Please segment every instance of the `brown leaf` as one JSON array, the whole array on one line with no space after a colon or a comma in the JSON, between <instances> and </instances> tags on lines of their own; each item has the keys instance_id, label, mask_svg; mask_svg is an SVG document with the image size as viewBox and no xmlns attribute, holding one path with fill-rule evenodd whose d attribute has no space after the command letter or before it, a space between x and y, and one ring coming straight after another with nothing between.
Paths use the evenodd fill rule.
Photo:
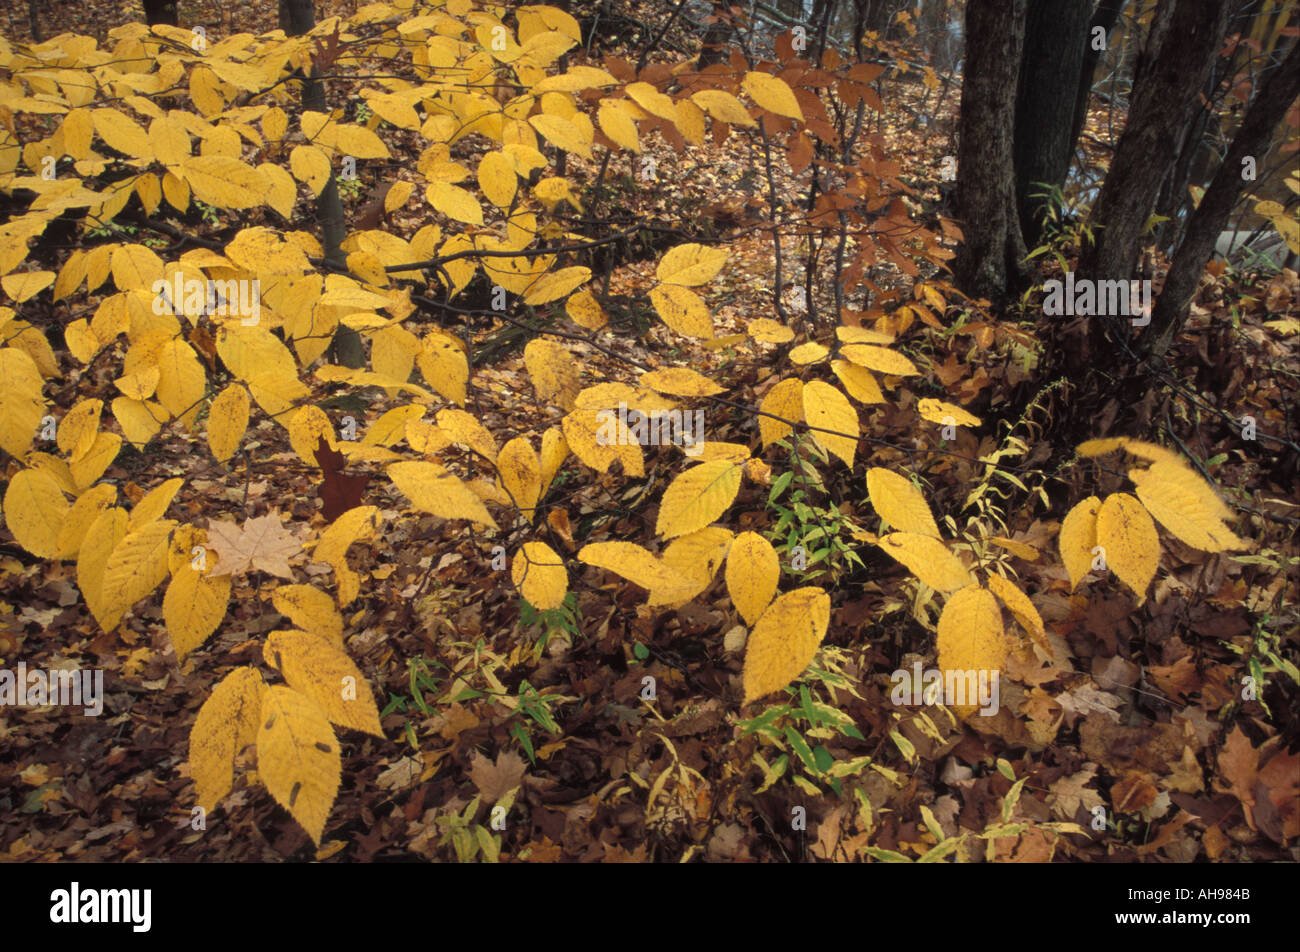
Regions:
<instances>
[{"instance_id":1,"label":"brown leaf","mask_svg":"<svg viewBox=\"0 0 1300 952\"><path fill-rule=\"evenodd\" d=\"M512 790L519 786L526 770L526 766L520 757L512 751L500 751L494 763L475 751L471 767L470 778L486 803L495 803Z\"/></svg>"},{"instance_id":2,"label":"brown leaf","mask_svg":"<svg viewBox=\"0 0 1300 952\"><path fill-rule=\"evenodd\" d=\"M322 513L327 523L332 523L347 510L361 505L364 491L370 479L369 475L345 475L342 471L346 457L340 452L331 448L322 434L314 454L323 471L320 493L322 504Z\"/></svg>"},{"instance_id":3,"label":"brown leaf","mask_svg":"<svg viewBox=\"0 0 1300 952\"><path fill-rule=\"evenodd\" d=\"M1239 725L1227 738L1218 756L1218 764L1221 777L1225 785L1216 777L1214 783L1215 789L1232 793L1241 803L1248 823L1252 829L1256 829L1252 809L1255 803L1254 794L1259 754Z\"/></svg>"},{"instance_id":4,"label":"brown leaf","mask_svg":"<svg viewBox=\"0 0 1300 952\"><path fill-rule=\"evenodd\" d=\"M292 581L294 576L287 560L301 553L302 545L296 537L285 529L277 513L271 512L264 516L248 519L241 528L231 520L210 523L207 547L218 554L218 562L215 571L221 574L243 574L256 569Z\"/></svg>"}]
</instances>

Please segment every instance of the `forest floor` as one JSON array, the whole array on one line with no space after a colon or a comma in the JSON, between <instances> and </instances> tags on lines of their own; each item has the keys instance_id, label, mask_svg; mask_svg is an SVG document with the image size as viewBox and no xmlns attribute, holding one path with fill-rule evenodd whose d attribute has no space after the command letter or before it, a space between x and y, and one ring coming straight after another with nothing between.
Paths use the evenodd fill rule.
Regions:
<instances>
[{"instance_id":1,"label":"forest floor","mask_svg":"<svg viewBox=\"0 0 1300 952\"><path fill-rule=\"evenodd\" d=\"M202 832L191 829L193 790L185 753L197 710L226 672L259 659L264 636L287 624L253 576L238 580L220 633L178 667L155 596L110 633L101 631L75 588L75 565L22 558L14 545L0 546L0 660L53 670L85 658L107 673L103 717L7 708L0 715L0 860L365 861L456 859L464 844L449 833L476 796L489 803L518 786L500 858L521 861L839 861L861 859L868 846L912 858L961 833L960 857L969 861L1300 861L1300 619L1296 610L1296 464L1244 440L1233 420L1252 414L1261 429L1293 432L1300 378L1300 280L1294 272L1245 274L1221 269L1203 288L1175 353L1172 410L1150 438L1190 455L1244 514L1237 531L1255 542L1248 558L1206 554L1168 539L1153 592L1141 606L1114 582L1094 577L1073 593L1054 542L1064 513L1079 499L1123 488L1123 472L1094 459L1059 465L1044 443L1015 460L1031 489L1005 498L1008 536L1020 545L1019 580L1044 619L1055 661L1026 650L1013 657L996 716L891 719L890 672L933 658L932 638L898 596L901 566L863 550L869 572L845 576L822 660L848 687L821 688L856 725L857 737L829 730L823 745L838 762L870 756L873 768L853 775L852 796L792 765L783 779L764 776L778 749L739 725L740 625L720 580L679 611L647 610L642 592L590 567L579 579L576 630L544 632L522 619L519 596L502 571L490 571L491 545L458 523L427 517L376 538L355 567L369 581L346 614L349 653L376 689L386 739L346 735L341 789L319 848L246 772ZM683 365L727 383L734 399L754 405L777 378L771 348L741 348L728 338L756 316L774 316L772 241L754 228L731 237L729 263L708 297L721 343L684 342L634 303L662 249L618 262L604 289L631 302L603 345L646 366ZM176 511L209 519L279 513L292 522L319 521L319 474L292 451L284 428L265 421L251 434L257 453L222 466L176 427L144 454L126 452L108 472L133 498L170 476L186 477ZM934 393L1006 425L1050 326L1033 312L993 314L975 307L938 314L943 330L920 329ZM626 187L614 197L620 213L688 231L706 207L720 229L763 195L751 177L758 158L743 138L676 154L660 140L650 144L663 187ZM654 502L679 465L667 448L647 453L647 480L593 479L570 458L549 501L548 536L568 560L584 542L653 536ZM960 90L900 80L874 125L916 189L914 214L936 219ZM474 373L476 415L499 437L546 427L561 415L536 403L520 351L497 327L465 329L496 355ZM958 513L1005 427L959 435L954 454L927 471L935 511ZM139 0L46 3L41 20L47 38L65 30L98 36L139 18ZM870 466L907 465L918 418L913 394L868 414L895 442L872 443ZM181 2L184 13L228 31L273 29L274 3ZM564 342L595 379L634 379L626 364L587 344ZM710 417L710 439L752 443L753 421ZM327 407L368 414L370 404L320 387L312 399ZM28 39L25 4L0 13L0 36ZM1240 701L1240 680L1252 659L1265 678L1257 700ZM106 388L107 380L83 379L61 396L68 404ZM400 509L394 488L368 487L366 503ZM390 224L404 233L419 226L418 212L403 212ZM748 511L765 513L763 495L747 484ZM911 299L911 281L892 275L898 302ZM596 169L575 161L568 175L591 182ZM348 12L358 4L324 2L317 13ZM516 703L526 682L545 702ZM658 684L654 702L640 698L647 675ZM796 807L807 810L806 831L790 827ZM346 202L351 217L369 200L364 191Z\"/></svg>"}]
</instances>

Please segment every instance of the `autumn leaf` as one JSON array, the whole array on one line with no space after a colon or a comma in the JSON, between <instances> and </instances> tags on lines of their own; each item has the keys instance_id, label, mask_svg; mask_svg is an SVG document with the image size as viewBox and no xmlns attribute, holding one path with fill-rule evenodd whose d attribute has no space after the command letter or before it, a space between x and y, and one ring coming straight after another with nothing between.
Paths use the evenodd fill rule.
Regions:
<instances>
[{"instance_id":1,"label":"autumn leaf","mask_svg":"<svg viewBox=\"0 0 1300 952\"><path fill-rule=\"evenodd\" d=\"M223 575L242 575L252 571L262 571L291 581L294 577L288 561L302 552L301 542L285 528L278 514L271 512L263 516L247 519L242 527L231 520L212 521L208 529L208 546L217 553L218 561L216 571Z\"/></svg>"},{"instance_id":2,"label":"autumn leaf","mask_svg":"<svg viewBox=\"0 0 1300 952\"><path fill-rule=\"evenodd\" d=\"M829 625L830 599L823 589L816 587L804 587L784 594L771 603L758 620L748 638L742 675L745 704L782 688L799 676L813 659Z\"/></svg>"}]
</instances>

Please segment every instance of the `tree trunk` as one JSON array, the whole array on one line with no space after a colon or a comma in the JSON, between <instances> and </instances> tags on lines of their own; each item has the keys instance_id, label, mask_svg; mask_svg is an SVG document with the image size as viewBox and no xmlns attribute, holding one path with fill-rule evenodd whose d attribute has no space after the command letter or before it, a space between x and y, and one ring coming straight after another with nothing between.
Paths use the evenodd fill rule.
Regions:
<instances>
[{"instance_id":1,"label":"tree trunk","mask_svg":"<svg viewBox=\"0 0 1300 952\"><path fill-rule=\"evenodd\" d=\"M1109 46L1111 33L1127 0L1100 0L1088 26L1088 40L1080 70L1080 77L1073 112L1070 141L1070 153L1073 154L1085 124L1097 65L1104 55L1104 50L1096 49L1092 39L1098 27L1105 31L1107 49Z\"/></svg>"},{"instance_id":2,"label":"tree trunk","mask_svg":"<svg viewBox=\"0 0 1300 952\"><path fill-rule=\"evenodd\" d=\"M141 0L147 25L152 26L158 24L178 26L178 3L174 0Z\"/></svg>"},{"instance_id":3,"label":"tree trunk","mask_svg":"<svg viewBox=\"0 0 1300 952\"><path fill-rule=\"evenodd\" d=\"M969 0L966 10L965 63L960 114L960 134L956 203L964 234L953 265L958 284L966 293L998 300L1017 288L1028 276L1023 262L1026 252L1016 208L1013 139L1017 78L1025 34L1026 0Z\"/></svg>"},{"instance_id":4,"label":"tree trunk","mask_svg":"<svg viewBox=\"0 0 1300 952\"><path fill-rule=\"evenodd\" d=\"M43 42L43 38L39 20L39 0L28 0L29 21L30 31L34 42L39 44Z\"/></svg>"},{"instance_id":5,"label":"tree trunk","mask_svg":"<svg viewBox=\"0 0 1300 952\"><path fill-rule=\"evenodd\" d=\"M1141 238L1162 184L1177 155L1178 144L1200 103L1200 96L1225 34L1231 5L1200 0L1161 0L1155 14L1148 42L1138 61L1130 110L1111 165L1090 219L1097 240L1083 250L1079 270L1085 278L1114 280L1131 278L1138 257Z\"/></svg>"},{"instance_id":6,"label":"tree trunk","mask_svg":"<svg viewBox=\"0 0 1300 952\"><path fill-rule=\"evenodd\" d=\"M327 261L342 267L345 259L340 245L346 236L343 210L335 176L333 172L317 200L317 213L322 231L322 244ZM303 35L315 26L313 0L279 0L279 26L289 35ZM363 367L365 363L364 349L359 333L354 329L341 325L336 329L333 344L333 357L342 365L353 368ZM317 77L318 71L313 63L310 77L303 78L302 103L306 111L329 112L324 87Z\"/></svg>"},{"instance_id":7,"label":"tree trunk","mask_svg":"<svg viewBox=\"0 0 1300 952\"><path fill-rule=\"evenodd\" d=\"M1076 278L1089 281L1115 281L1132 279L1146 226L1163 183L1177 157L1178 145L1201 103L1199 98L1224 37L1230 5L1194 0L1158 0L1145 46L1137 60L1128 117L1089 222L1095 241L1083 245ZM1152 376L1141 369L1144 352L1132 343L1133 318L1126 314L1090 313L1072 317L1051 335L1045 363L1051 378L1062 377L1070 382L1068 410L1056 419L1057 433L1068 439L1107 435L1113 429L1136 432L1146 429L1154 410ZM1139 330L1139 337L1151 334L1150 327Z\"/></svg>"},{"instance_id":8,"label":"tree trunk","mask_svg":"<svg viewBox=\"0 0 1300 952\"><path fill-rule=\"evenodd\" d=\"M1072 113L1061 106L1076 101L1086 49L1090 43L1088 27L1092 12L1090 0L1028 0L1024 49L1019 72L1014 137L1017 209L1026 245L1036 246L1041 228L1041 211L1047 199L1032 197L1045 185L1058 187L1064 184L1073 153Z\"/></svg>"},{"instance_id":9,"label":"tree trunk","mask_svg":"<svg viewBox=\"0 0 1300 952\"><path fill-rule=\"evenodd\" d=\"M1242 161L1247 157L1261 158L1267 151L1272 134L1300 93L1300 41L1296 41L1279 66L1265 75L1224 159L1200 203L1189 219L1184 238L1171 263L1167 278L1153 311L1151 330L1156 337L1151 349L1158 355L1166 352L1181 327L1205 266L1243 188Z\"/></svg>"}]
</instances>

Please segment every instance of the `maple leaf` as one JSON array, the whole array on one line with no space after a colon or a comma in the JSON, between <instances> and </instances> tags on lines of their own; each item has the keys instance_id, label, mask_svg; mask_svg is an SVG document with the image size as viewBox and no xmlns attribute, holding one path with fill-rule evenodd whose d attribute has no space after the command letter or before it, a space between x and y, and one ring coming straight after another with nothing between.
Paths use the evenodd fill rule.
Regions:
<instances>
[{"instance_id":1,"label":"maple leaf","mask_svg":"<svg viewBox=\"0 0 1300 952\"><path fill-rule=\"evenodd\" d=\"M323 477L320 489L320 497L322 501L322 513L327 523L332 523L348 510L361 505L363 493L370 479L367 475L345 475L342 471L345 460L343 453L331 448L322 434L314 454L323 471Z\"/></svg>"},{"instance_id":2,"label":"maple leaf","mask_svg":"<svg viewBox=\"0 0 1300 952\"><path fill-rule=\"evenodd\" d=\"M290 580L294 577L287 560L301 552L301 544L297 537L285 529L277 513L273 512L263 516L246 520L242 528L230 520L212 523L208 529L208 548L217 552L219 573L235 575L257 570Z\"/></svg>"},{"instance_id":3,"label":"maple leaf","mask_svg":"<svg viewBox=\"0 0 1300 952\"><path fill-rule=\"evenodd\" d=\"M476 753L473 759L470 774L470 778L486 802L494 803L519 786L526 770L526 766L520 757L511 751L500 751L494 763L483 755Z\"/></svg>"}]
</instances>

